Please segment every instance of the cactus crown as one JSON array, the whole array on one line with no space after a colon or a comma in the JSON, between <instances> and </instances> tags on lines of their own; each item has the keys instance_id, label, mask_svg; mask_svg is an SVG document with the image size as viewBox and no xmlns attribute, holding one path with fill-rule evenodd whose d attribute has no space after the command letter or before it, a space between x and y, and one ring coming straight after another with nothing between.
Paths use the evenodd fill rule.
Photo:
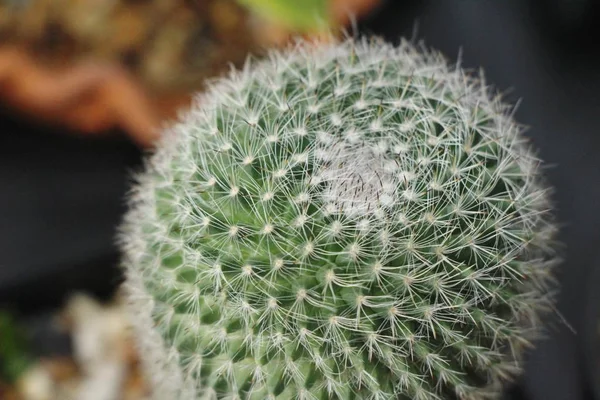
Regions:
<instances>
[{"instance_id":1,"label":"cactus crown","mask_svg":"<svg viewBox=\"0 0 600 400\"><path fill-rule=\"evenodd\" d=\"M546 286L555 260L552 249L554 228L538 162L506 106L490 93L481 79L449 65L440 55L404 41L396 47L376 40L347 40L342 43L313 46L302 42L215 82L170 131L137 184L123 233L130 298L146 363L158 398L203 399L461 399L494 397L500 381L518 371L522 349L537 334L540 311L552 302Z\"/></svg>"}]
</instances>

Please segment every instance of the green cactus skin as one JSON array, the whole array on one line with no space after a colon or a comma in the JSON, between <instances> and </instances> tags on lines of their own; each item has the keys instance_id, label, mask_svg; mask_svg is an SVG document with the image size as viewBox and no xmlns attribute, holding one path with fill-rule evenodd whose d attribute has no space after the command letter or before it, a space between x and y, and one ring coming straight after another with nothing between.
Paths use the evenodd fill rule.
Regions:
<instances>
[{"instance_id":1,"label":"green cactus skin","mask_svg":"<svg viewBox=\"0 0 600 400\"><path fill-rule=\"evenodd\" d=\"M441 55L405 41L396 47L374 39L348 39L341 43L313 45L300 42L214 82L180 121L169 128L132 193L131 208L122 230L126 284L144 361L157 399L397 400L472 399L496 398L502 382L519 372L523 349L540 335L540 317L552 307L553 295L549 289L556 256L549 190L542 179L540 163L511 116L512 109L490 92L482 78L447 63Z\"/></svg>"}]
</instances>

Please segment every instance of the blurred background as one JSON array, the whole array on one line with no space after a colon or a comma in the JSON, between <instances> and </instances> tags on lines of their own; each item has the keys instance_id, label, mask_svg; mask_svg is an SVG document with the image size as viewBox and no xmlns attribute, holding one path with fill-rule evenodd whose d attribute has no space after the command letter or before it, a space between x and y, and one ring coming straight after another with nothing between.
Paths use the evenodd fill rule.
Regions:
<instances>
[{"instance_id":1,"label":"blurred background","mask_svg":"<svg viewBox=\"0 0 600 400\"><path fill-rule=\"evenodd\" d=\"M360 33L380 35L393 42L405 37L423 41L468 68L483 68L488 83L504 93L507 100L519 104L515 118L530 127L527 133L548 165L548 177L555 190L564 261L557 272L561 290L557 317L550 325L547 338L528 354L525 375L505 392L506 400L600 400L600 258L597 251L600 244L600 44L600 0L91 0L0 0L0 399L23 400L68 399L142 399L147 395L121 309L118 287L121 280L115 234L124 210L129 179L161 130L209 79L242 62L248 53L261 55L265 48L284 45L294 34L318 39L326 29L351 26L348 15L356 15L356 28Z\"/></svg>"}]
</instances>

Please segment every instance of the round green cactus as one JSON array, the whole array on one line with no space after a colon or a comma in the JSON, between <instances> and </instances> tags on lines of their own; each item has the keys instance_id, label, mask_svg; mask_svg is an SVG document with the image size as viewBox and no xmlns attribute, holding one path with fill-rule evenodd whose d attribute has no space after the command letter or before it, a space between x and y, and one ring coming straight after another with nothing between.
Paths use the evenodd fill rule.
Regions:
<instances>
[{"instance_id":1,"label":"round green cactus","mask_svg":"<svg viewBox=\"0 0 600 400\"><path fill-rule=\"evenodd\" d=\"M556 260L553 249L555 229L539 163L507 107L475 76L447 63L440 55L405 41L396 47L377 40L347 40L342 43L313 45L300 42L214 82L177 124L169 129L136 186L122 235L129 297L144 361L158 399L379 399L477 399L497 396L501 382L518 372L523 349L540 333L540 315L553 304L548 284Z\"/></svg>"}]
</instances>

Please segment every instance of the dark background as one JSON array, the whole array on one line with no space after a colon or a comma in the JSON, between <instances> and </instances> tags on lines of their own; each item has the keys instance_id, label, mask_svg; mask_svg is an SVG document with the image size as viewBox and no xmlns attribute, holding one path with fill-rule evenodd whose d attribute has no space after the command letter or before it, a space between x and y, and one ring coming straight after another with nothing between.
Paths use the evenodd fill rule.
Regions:
<instances>
[{"instance_id":1,"label":"dark background","mask_svg":"<svg viewBox=\"0 0 600 400\"><path fill-rule=\"evenodd\" d=\"M423 39L427 45L439 49L453 62L462 54L462 65L468 68L484 67L487 81L505 93L508 101L522 100L515 117L530 128L527 134L539 149L541 158L549 164L548 177L554 187L558 218L562 225L561 237L564 260L558 272L561 289L557 311L560 316L550 324L548 335L528 357L525 376L505 395L508 400L594 400L593 392L600 379L598 340L598 311L600 304L600 267L596 249L600 247L600 141L597 121L600 116L600 49L596 37L600 28L600 2L593 0L389 0L359 25L360 31L382 35L391 41L398 41L401 36ZM120 281L114 235L122 214L130 173L140 165L140 151L128 141L119 138L83 139L57 132L15 116L0 107L0 303L10 306L24 315L39 315L59 305L74 290L84 289L100 296L108 296Z\"/></svg>"}]
</instances>

